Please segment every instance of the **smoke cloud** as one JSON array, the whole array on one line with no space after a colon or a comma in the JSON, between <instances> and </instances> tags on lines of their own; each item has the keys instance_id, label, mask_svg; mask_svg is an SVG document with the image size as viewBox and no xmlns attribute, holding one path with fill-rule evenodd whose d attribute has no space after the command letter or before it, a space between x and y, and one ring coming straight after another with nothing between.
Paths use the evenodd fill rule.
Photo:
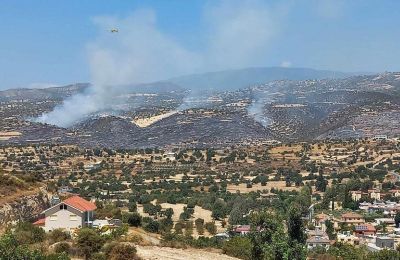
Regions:
<instances>
[{"instance_id":1,"label":"smoke cloud","mask_svg":"<svg viewBox=\"0 0 400 260\"><path fill-rule=\"evenodd\" d=\"M254 120L260 123L263 127L267 127L271 125L273 121L272 120L272 119L267 116L265 112L265 105L273 101L269 95L264 92L260 92L256 91L258 92L253 93L253 97L252 102L247 108L248 115L254 118Z\"/></svg>"},{"instance_id":2,"label":"smoke cloud","mask_svg":"<svg viewBox=\"0 0 400 260\"><path fill-rule=\"evenodd\" d=\"M279 29L280 15L280 9L275 6L269 6L260 1L244 1L235 0L212 2L204 8L204 24L206 28L203 35L199 35L199 41L205 43L199 50L193 51L190 47L178 42L174 36L166 34L158 27L156 14L153 10L145 9L137 10L127 17L122 18L106 16L93 18L93 22L99 29L99 35L94 41L88 44L87 49L91 75L91 87L84 93L76 95L64 101L62 105L55 108L52 112L42 115L37 121L57 125L63 127L68 127L81 120L86 116L110 108L113 104L113 99L121 90L118 86L152 82L166 79L182 75L210 71L260 65L264 63L271 42ZM119 33L110 33L110 28L118 28Z\"/></svg>"}]
</instances>

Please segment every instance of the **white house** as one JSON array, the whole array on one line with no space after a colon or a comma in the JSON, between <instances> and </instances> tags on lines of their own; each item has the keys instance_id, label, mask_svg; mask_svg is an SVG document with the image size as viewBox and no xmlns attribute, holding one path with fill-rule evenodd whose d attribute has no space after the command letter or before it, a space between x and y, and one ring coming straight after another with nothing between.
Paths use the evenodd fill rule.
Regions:
<instances>
[{"instance_id":1,"label":"white house","mask_svg":"<svg viewBox=\"0 0 400 260\"><path fill-rule=\"evenodd\" d=\"M87 226L91 226L93 222L93 212L96 208L95 204L84 199L78 196L73 196L49 208L43 212L44 218L40 219L32 224L42 226L46 232L56 229L72 230Z\"/></svg>"}]
</instances>

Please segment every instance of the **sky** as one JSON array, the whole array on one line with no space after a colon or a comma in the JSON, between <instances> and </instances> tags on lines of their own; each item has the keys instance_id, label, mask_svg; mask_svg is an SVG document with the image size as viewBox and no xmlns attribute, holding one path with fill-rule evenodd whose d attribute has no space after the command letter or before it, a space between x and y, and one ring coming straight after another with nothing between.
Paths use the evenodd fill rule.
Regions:
<instances>
[{"instance_id":1,"label":"sky","mask_svg":"<svg viewBox=\"0 0 400 260\"><path fill-rule=\"evenodd\" d=\"M126 67L125 73L133 75L142 81L148 81L155 75L162 77L172 77L181 74L255 66L303 67L351 72L367 72L400 71L400 33L400 1L391 0L306 0L302 1L246 0L242 1L234 0L148 0L144 1L126 0L60 0L56 1L34 0L2 0L0 7L0 89L23 87L40 87L62 85L79 82L93 82L103 73L120 71L118 66ZM139 64L117 63L123 57L125 50L135 60L138 52L156 52L162 62L155 71L138 70L136 74L132 72ZM174 56L165 54L165 48L152 45L146 50L146 29L140 35L141 26L149 28L153 40L161 39L161 43L169 47L186 62L178 62L181 66L172 66ZM100 79L103 83L120 78L122 83L136 78L123 75ZM98 70L98 63L104 61L104 53L108 55L105 63L114 65ZM124 29L118 32L119 36L111 36L109 30L111 26ZM158 62L157 57L147 55L138 58L150 58L149 66ZM126 37L124 32L144 39L137 45L135 39ZM121 37L116 39L118 47L114 46L113 37Z\"/></svg>"}]
</instances>

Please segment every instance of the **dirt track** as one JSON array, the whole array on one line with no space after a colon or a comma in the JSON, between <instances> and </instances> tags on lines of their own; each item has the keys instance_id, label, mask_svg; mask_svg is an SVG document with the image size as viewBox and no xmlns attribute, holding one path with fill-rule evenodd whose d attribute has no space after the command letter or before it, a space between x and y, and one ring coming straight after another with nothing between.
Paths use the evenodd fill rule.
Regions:
<instances>
[{"instance_id":1,"label":"dirt track","mask_svg":"<svg viewBox=\"0 0 400 260\"><path fill-rule=\"evenodd\" d=\"M138 255L144 259L149 260L206 260L210 259L227 260L236 260L238 259L223 254L211 252L209 251L197 249L178 249L165 247L149 246L136 246Z\"/></svg>"}]
</instances>

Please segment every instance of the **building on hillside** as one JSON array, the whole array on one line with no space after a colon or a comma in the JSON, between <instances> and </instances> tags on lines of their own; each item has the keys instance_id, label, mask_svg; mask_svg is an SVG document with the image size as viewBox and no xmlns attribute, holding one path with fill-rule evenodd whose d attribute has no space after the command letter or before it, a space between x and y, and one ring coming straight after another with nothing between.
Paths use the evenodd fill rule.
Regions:
<instances>
[{"instance_id":1,"label":"building on hillside","mask_svg":"<svg viewBox=\"0 0 400 260\"><path fill-rule=\"evenodd\" d=\"M51 197L50 204L52 206L53 206L61 202L61 200L58 195L54 195Z\"/></svg>"},{"instance_id":2,"label":"building on hillside","mask_svg":"<svg viewBox=\"0 0 400 260\"><path fill-rule=\"evenodd\" d=\"M400 190L398 189L393 189L389 191L392 196L396 197L400 197Z\"/></svg>"},{"instance_id":3,"label":"building on hillside","mask_svg":"<svg viewBox=\"0 0 400 260\"><path fill-rule=\"evenodd\" d=\"M373 190L368 190L368 193L371 199L374 199L379 201L380 199L381 201L381 191L378 189L371 189Z\"/></svg>"},{"instance_id":4,"label":"building on hillside","mask_svg":"<svg viewBox=\"0 0 400 260\"><path fill-rule=\"evenodd\" d=\"M383 249L394 249L394 244L395 246L394 240L393 238L385 236L381 236L383 237L376 237L375 241L371 242L373 243L368 243L368 250L373 251L379 251Z\"/></svg>"},{"instance_id":5,"label":"building on hillside","mask_svg":"<svg viewBox=\"0 0 400 260\"><path fill-rule=\"evenodd\" d=\"M318 237L328 237L328 234L326 232L319 229L314 229L316 230L306 230L307 237L309 238L317 236Z\"/></svg>"},{"instance_id":6,"label":"building on hillside","mask_svg":"<svg viewBox=\"0 0 400 260\"><path fill-rule=\"evenodd\" d=\"M400 203L388 201L384 202L380 202L366 203L367 202L360 203L359 207L360 209L370 213L375 212L383 212L385 216L390 216L395 217L396 213L400 211Z\"/></svg>"},{"instance_id":7,"label":"building on hillside","mask_svg":"<svg viewBox=\"0 0 400 260\"><path fill-rule=\"evenodd\" d=\"M316 229L321 229L322 231L326 231L326 224L325 226L326 221L330 219L331 218L327 215L323 213L319 213L321 214L317 214L314 219L314 224Z\"/></svg>"},{"instance_id":8,"label":"building on hillside","mask_svg":"<svg viewBox=\"0 0 400 260\"><path fill-rule=\"evenodd\" d=\"M93 220L93 213L96 208L95 204L84 199L78 196L73 196L49 208L43 212L44 218L40 219L32 224L40 226L47 232L56 229L61 229L70 231L76 229L88 226L92 226Z\"/></svg>"},{"instance_id":9,"label":"building on hillside","mask_svg":"<svg viewBox=\"0 0 400 260\"><path fill-rule=\"evenodd\" d=\"M361 215L353 212L349 212L341 215L341 222L347 224L354 224L352 225L363 223L365 222L364 217Z\"/></svg>"},{"instance_id":10,"label":"building on hillside","mask_svg":"<svg viewBox=\"0 0 400 260\"><path fill-rule=\"evenodd\" d=\"M376 225L380 225L384 224L389 225L394 225L395 223L395 222L394 218L376 218L375 221Z\"/></svg>"},{"instance_id":11,"label":"building on hillside","mask_svg":"<svg viewBox=\"0 0 400 260\"><path fill-rule=\"evenodd\" d=\"M362 198L363 194L363 192L361 191L351 191L351 196L353 201L358 201Z\"/></svg>"},{"instance_id":12,"label":"building on hillside","mask_svg":"<svg viewBox=\"0 0 400 260\"><path fill-rule=\"evenodd\" d=\"M58 188L57 193L60 194L65 194L70 193L74 190L69 186L62 186Z\"/></svg>"},{"instance_id":13,"label":"building on hillside","mask_svg":"<svg viewBox=\"0 0 400 260\"><path fill-rule=\"evenodd\" d=\"M100 169L101 165L101 162L94 162L96 163L92 163L85 165L84 166L84 170L87 171L95 170Z\"/></svg>"},{"instance_id":14,"label":"building on hillside","mask_svg":"<svg viewBox=\"0 0 400 260\"><path fill-rule=\"evenodd\" d=\"M354 226L354 235L359 236L372 236L376 235L376 229L372 224L368 223L363 223L365 224L359 224Z\"/></svg>"},{"instance_id":15,"label":"building on hillside","mask_svg":"<svg viewBox=\"0 0 400 260\"><path fill-rule=\"evenodd\" d=\"M308 238L306 242L307 246L308 249L311 250L317 247L320 247L328 249L329 248L331 243L329 239L330 238L319 236L315 236Z\"/></svg>"},{"instance_id":16,"label":"building on hillside","mask_svg":"<svg viewBox=\"0 0 400 260\"><path fill-rule=\"evenodd\" d=\"M347 243L345 244L355 245L359 245L360 243L360 238L350 233L350 231L346 231L348 232L339 233L338 232L336 241L344 244Z\"/></svg>"},{"instance_id":17,"label":"building on hillside","mask_svg":"<svg viewBox=\"0 0 400 260\"><path fill-rule=\"evenodd\" d=\"M170 152L166 153L164 157L165 157L166 160L171 161L171 162L176 160L175 153L173 152Z\"/></svg>"},{"instance_id":18,"label":"building on hillside","mask_svg":"<svg viewBox=\"0 0 400 260\"><path fill-rule=\"evenodd\" d=\"M235 227L234 227L232 231L235 233L233 234L240 235L245 235L249 233L250 233L251 229L251 226L249 225L239 225Z\"/></svg>"},{"instance_id":19,"label":"building on hillside","mask_svg":"<svg viewBox=\"0 0 400 260\"><path fill-rule=\"evenodd\" d=\"M376 135L372 138L377 141L381 141L388 140L388 136L386 135Z\"/></svg>"}]
</instances>

